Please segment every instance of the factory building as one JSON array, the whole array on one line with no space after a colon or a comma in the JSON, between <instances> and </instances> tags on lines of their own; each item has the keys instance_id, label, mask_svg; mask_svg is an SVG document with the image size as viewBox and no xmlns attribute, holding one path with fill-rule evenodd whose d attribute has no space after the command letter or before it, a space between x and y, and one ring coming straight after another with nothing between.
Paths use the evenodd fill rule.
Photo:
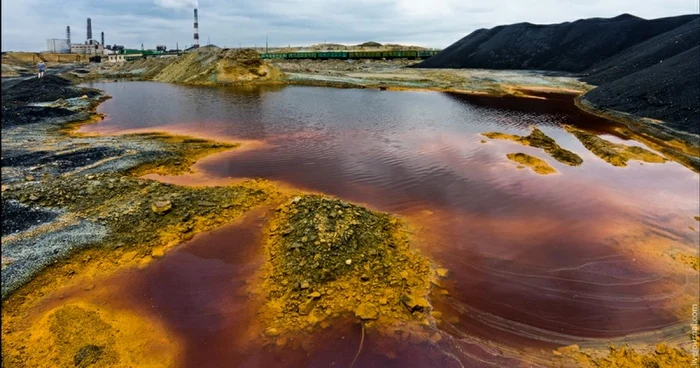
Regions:
<instances>
[{"instance_id":1,"label":"factory building","mask_svg":"<svg viewBox=\"0 0 700 368\"><path fill-rule=\"evenodd\" d=\"M47 51L54 53L68 53L95 56L103 56L112 53L109 49L104 47L104 32L101 32L101 42L92 38L92 25L91 18L87 18L87 37L85 43L71 43L71 35L70 26L66 27L66 39L47 39Z\"/></svg>"}]
</instances>

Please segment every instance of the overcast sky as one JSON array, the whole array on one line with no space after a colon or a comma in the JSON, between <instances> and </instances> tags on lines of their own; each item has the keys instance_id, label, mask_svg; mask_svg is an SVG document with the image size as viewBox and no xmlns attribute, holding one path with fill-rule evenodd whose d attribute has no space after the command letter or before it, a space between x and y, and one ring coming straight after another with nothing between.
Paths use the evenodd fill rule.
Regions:
<instances>
[{"instance_id":1,"label":"overcast sky","mask_svg":"<svg viewBox=\"0 0 700 368\"><path fill-rule=\"evenodd\" d=\"M633 14L647 19L699 12L697 0L398 0L201 0L198 5L200 17L200 44L206 44L209 37L214 45L229 47L263 45L267 34L271 46L302 45L324 42L355 44L371 40L383 43L398 43L443 48L476 29L526 21L533 23L547 24L593 17L610 17L625 13ZM162 43L173 49L178 41L180 47L192 44L193 7L198 3L194 0L2 0L2 50L43 51L46 47L46 38L65 38L65 26L71 25L73 43L84 41L86 37L86 17L92 17L93 37L98 40L100 32L104 31L107 44L118 44L139 49L142 42L148 49Z\"/></svg>"}]
</instances>

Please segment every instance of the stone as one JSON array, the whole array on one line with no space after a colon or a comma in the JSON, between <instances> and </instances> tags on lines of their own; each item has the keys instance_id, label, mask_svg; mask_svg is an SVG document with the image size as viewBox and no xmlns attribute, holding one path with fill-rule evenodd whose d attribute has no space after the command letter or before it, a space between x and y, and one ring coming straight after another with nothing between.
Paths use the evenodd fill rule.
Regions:
<instances>
[{"instance_id":1,"label":"stone","mask_svg":"<svg viewBox=\"0 0 700 368\"><path fill-rule=\"evenodd\" d=\"M311 298L320 298L321 296L322 295L318 292L313 292L308 295Z\"/></svg>"},{"instance_id":2,"label":"stone","mask_svg":"<svg viewBox=\"0 0 700 368\"><path fill-rule=\"evenodd\" d=\"M374 320L378 318L379 314L377 308L372 305L367 303L362 303L354 310L355 316L363 320Z\"/></svg>"},{"instance_id":3,"label":"stone","mask_svg":"<svg viewBox=\"0 0 700 368\"><path fill-rule=\"evenodd\" d=\"M280 331L275 328L269 328L265 330L265 334L268 336L272 337L280 335Z\"/></svg>"},{"instance_id":4,"label":"stone","mask_svg":"<svg viewBox=\"0 0 700 368\"><path fill-rule=\"evenodd\" d=\"M74 357L74 365L77 367L86 367L94 364L98 362L101 357L103 352L103 348L95 345L89 344L81 347Z\"/></svg>"},{"instance_id":5,"label":"stone","mask_svg":"<svg viewBox=\"0 0 700 368\"><path fill-rule=\"evenodd\" d=\"M307 289L311 286L310 285L308 281L303 281L300 283L300 287L302 290Z\"/></svg>"},{"instance_id":6,"label":"stone","mask_svg":"<svg viewBox=\"0 0 700 368\"><path fill-rule=\"evenodd\" d=\"M311 298L306 301L301 303L298 310L299 314L303 315L307 315L311 313L311 312L315 307L317 303L318 299L312 298Z\"/></svg>"},{"instance_id":7,"label":"stone","mask_svg":"<svg viewBox=\"0 0 700 368\"><path fill-rule=\"evenodd\" d=\"M168 212L172 209L172 205L171 201L156 201L151 204L151 208L154 213L162 215L167 213Z\"/></svg>"},{"instance_id":8,"label":"stone","mask_svg":"<svg viewBox=\"0 0 700 368\"><path fill-rule=\"evenodd\" d=\"M29 200L34 201L36 201L40 198L34 194L32 194L29 196Z\"/></svg>"},{"instance_id":9,"label":"stone","mask_svg":"<svg viewBox=\"0 0 700 368\"><path fill-rule=\"evenodd\" d=\"M138 253L137 251L131 251L123 254L120 260L123 263L131 261L135 258Z\"/></svg>"},{"instance_id":10,"label":"stone","mask_svg":"<svg viewBox=\"0 0 700 368\"><path fill-rule=\"evenodd\" d=\"M448 270L444 268L439 268L435 270L438 277L442 277L443 278L447 276L448 272Z\"/></svg>"},{"instance_id":11,"label":"stone","mask_svg":"<svg viewBox=\"0 0 700 368\"><path fill-rule=\"evenodd\" d=\"M571 345L559 348L556 350L563 354L571 354L575 352L578 352L580 349L578 345L574 344L575 345Z\"/></svg>"},{"instance_id":12,"label":"stone","mask_svg":"<svg viewBox=\"0 0 700 368\"><path fill-rule=\"evenodd\" d=\"M437 332L430 336L429 341L434 344L437 344L442 338L441 334Z\"/></svg>"},{"instance_id":13,"label":"stone","mask_svg":"<svg viewBox=\"0 0 700 368\"><path fill-rule=\"evenodd\" d=\"M400 274L402 278L403 279L407 279L409 275L410 274L406 271L401 271Z\"/></svg>"},{"instance_id":14,"label":"stone","mask_svg":"<svg viewBox=\"0 0 700 368\"><path fill-rule=\"evenodd\" d=\"M428 301L424 298L411 295L403 294L400 298L401 302L412 312L422 312L430 306Z\"/></svg>"},{"instance_id":15,"label":"stone","mask_svg":"<svg viewBox=\"0 0 700 368\"><path fill-rule=\"evenodd\" d=\"M164 249L161 247L156 247L152 250L151 255L154 258L159 258L164 256Z\"/></svg>"},{"instance_id":16,"label":"stone","mask_svg":"<svg viewBox=\"0 0 700 368\"><path fill-rule=\"evenodd\" d=\"M25 180L27 181L31 181L35 180L35 177L31 175L27 175L29 176L26 176Z\"/></svg>"},{"instance_id":17,"label":"stone","mask_svg":"<svg viewBox=\"0 0 700 368\"><path fill-rule=\"evenodd\" d=\"M345 259L345 263L346 265L350 265L352 264L352 260L351 259L347 259L346 261Z\"/></svg>"}]
</instances>

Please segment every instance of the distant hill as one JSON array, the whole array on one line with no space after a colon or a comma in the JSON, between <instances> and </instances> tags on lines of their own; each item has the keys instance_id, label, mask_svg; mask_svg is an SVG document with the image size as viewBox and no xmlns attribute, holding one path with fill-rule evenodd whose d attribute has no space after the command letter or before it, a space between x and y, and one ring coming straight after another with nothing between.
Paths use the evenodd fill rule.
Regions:
<instances>
[{"instance_id":1,"label":"distant hill","mask_svg":"<svg viewBox=\"0 0 700 368\"><path fill-rule=\"evenodd\" d=\"M595 18L550 25L538 25L523 23L477 30L445 49L437 55L418 64L418 68L465 68L542 70L574 73L587 82L599 86L582 97L597 106L665 121L668 128L700 135L700 26L700 15L696 14L648 20L626 14L612 18Z\"/></svg>"},{"instance_id":2,"label":"distant hill","mask_svg":"<svg viewBox=\"0 0 700 368\"><path fill-rule=\"evenodd\" d=\"M571 72L582 72L625 49L697 19L698 15L689 15L651 20L643 19L627 14L612 18L595 18L550 25L537 25L529 23L523 23L478 30L456 42L435 56L421 63L418 67L431 68L473 68L551 70Z\"/></svg>"}]
</instances>

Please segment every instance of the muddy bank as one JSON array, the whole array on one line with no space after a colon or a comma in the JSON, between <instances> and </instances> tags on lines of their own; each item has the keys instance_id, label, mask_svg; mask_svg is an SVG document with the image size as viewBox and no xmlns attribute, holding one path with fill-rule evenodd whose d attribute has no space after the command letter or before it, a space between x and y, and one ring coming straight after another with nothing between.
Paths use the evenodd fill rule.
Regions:
<instances>
[{"instance_id":1,"label":"muddy bank","mask_svg":"<svg viewBox=\"0 0 700 368\"><path fill-rule=\"evenodd\" d=\"M275 191L266 183L253 181L236 186L202 189L191 189L152 182L135 176L147 172L178 173L188 170L191 164L200 157L222 150L233 149L236 145L158 134L145 134L120 137L83 137L70 134L72 126L91 119L94 106L105 97L93 90L72 87L60 78L47 78L26 81L4 87L3 100L10 105L26 106L27 101L48 102L60 96L67 98L74 95L86 96L87 103L74 106L63 115L56 118L48 107L37 107L39 113L49 110L38 122L4 119L2 142L2 194L4 214L15 216L3 221L3 243L2 294L4 299L47 266L89 247L106 247L113 249L134 247L144 254L149 254L154 246L170 246L204 229L217 226L263 202Z\"/></svg>"}]
</instances>

